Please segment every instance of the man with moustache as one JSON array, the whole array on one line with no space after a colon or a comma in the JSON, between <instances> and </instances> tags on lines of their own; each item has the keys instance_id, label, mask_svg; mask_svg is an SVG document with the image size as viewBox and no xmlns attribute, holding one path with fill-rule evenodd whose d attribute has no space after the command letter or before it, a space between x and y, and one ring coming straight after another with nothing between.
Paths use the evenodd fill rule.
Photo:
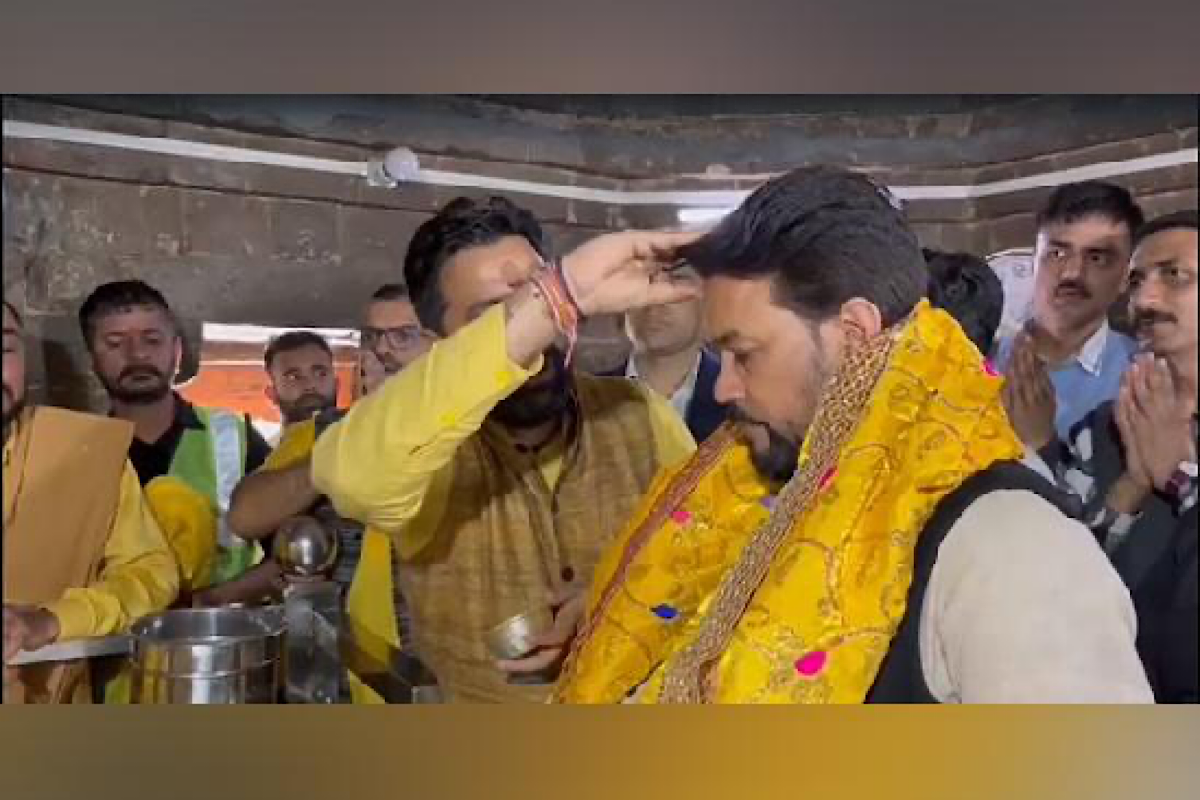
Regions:
<instances>
[{"instance_id":1,"label":"man with moustache","mask_svg":"<svg viewBox=\"0 0 1200 800\"><path fill-rule=\"evenodd\" d=\"M164 474L178 478L205 497L218 520L216 556L210 578L214 585L236 578L261 559L261 550L237 536L224 519L231 493L241 477L262 465L271 448L244 416L192 406L171 389L182 358L182 336L163 294L140 280L103 283L85 301L79 311L80 327L92 359L93 370L109 395L111 416L134 423L134 435L128 454L143 487Z\"/></svg>"},{"instance_id":2,"label":"man with moustache","mask_svg":"<svg viewBox=\"0 0 1200 800\"><path fill-rule=\"evenodd\" d=\"M719 369L719 360L703 347L701 319L702 300L698 297L694 300L636 310L625 317L626 332L634 350L623 368L608 374L644 381L659 394L669 400L697 442L704 442L725 419L726 409L715 400L713 393ZM677 283L700 284L699 276L685 266L674 271L673 276Z\"/></svg>"},{"instance_id":3,"label":"man with moustache","mask_svg":"<svg viewBox=\"0 0 1200 800\"><path fill-rule=\"evenodd\" d=\"M1153 220L1137 232L1131 270L1131 315L1141 352L1124 377L1118 397L1093 411L1062 444L1056 441L1041 452L1063 486L1081 502L1080 516L1089 524L1131 590L1139 612L1139 646L1160 702L1197 702L1197 522L1197 211L1176 212Z\"/></svg>"},{"instance_id":4,"label":"man with moustache","mask_svg":"<svg viewBox=\"0 0 1200 800\"><path fill-rule=\"evenodd\" d=\"M340 512L388 534L401 562L400 581L412 611L414 648L432 669L448 699L459 702L543 700L549 687L530 682L560 650L559 632L578 611L579 599L568 600L569 584L588 581L597 558L659 468L687 457L694 444L668 403L634 382L585 375L568 369L569 350L556 345L557 334L571 342L581 314L618 313L650 303L688 299L691 289L650 280L650 265L667 256L679 236L629 235L594 240L563 259L561 269L545 265L550 256L543 232L533 215L504 198L455 199L417 229L405 257L405 278L422 326L440 337L432 349L359 402L317 440L312 459L313 481ZM544 650L518 662L496 664L484 641L488 629L511 616L548 605L557 609L557 624L538 641Z\"/></svg>"},{"instance_id":5,"label":"man with moustache","mask_svg":"<svg viewBox=\"0 0 1200 800\"><path fill-rule=\"evenodd\" d=\"M1055 190L1038 216L1035 261L1034 315L1025 330L998 343L996 364L1008 379L1005 391L1005 406L1022 441L1037 450L1055 438L1063 438L1091 410L1116 396L1121 379L1137 347L1130 338L1111 329L1107 316L1126 288L1133 235L1143 222L1143 213L1125 189L1105 182L1090 181L1062 186Z\"/></svg>"},{"instance_id":6,"label":"man with moustache","mask_svg":"<svg viewBox=\"0 0 1200 800\"><path fill-rule=\"evenodd\" d=\"M266 395L278 407L284 427L310 420L320 412L336 406L338 387L332 349L326 340L317 333L302 330L287 332L273 339L265 350L264 365L270 380Z\"/></svg>"},{"instance_id":7,"label":"man with moustache","mask_svg":"<svg viewBox=\"0 0 1200 800\"><path fill-rule=\"evenodd\" d=\"M300 515L313 514L338 531L339 555L331 576L346 589L347 611L361 640L379 640L394 648L411 650L406 608L395 577L396 564L383 534L336 515L326 499L316 490L311 479L311 453L315 440L344 413L335 407L336 384L321 392L312 392L295 415L283 411L283 406L290 403L285 374L276 375L271 365L275 360L269 347L266 356L273 383L272 396L280 406L287 423L276 448L260 470L240 481L230 505L230 525L247 539L268 539ZM360 341L360 373L356 392L360 397L376 389L428 349L431 337L421 328L406 288L400 284L385 284L375 291L364 309ZM278 571L273 564L264 564L242 582L247 592L278 592ZM273 347L296 353L293 357L310 362L310 370L321 370L324 360L332 364L332 354L323 359L316 347L307 347L307 356L289 344L305 344L294 333L278 339ZM271 581L260 579L269 572ZM360 570L365 555L367 566ZM356 693L362 688L352 683Z\"/></svg>"},{"instance_id":8,"label":"man with moustache","mask_svg":"<svg viewBox=\"0 0 1200 800\"><path fill-rule=\"evenodd\" d=\"M25 345L20 314L6 299L3 310L3 616L4 703L85 703L93 701L87 661L61 661L9 667L10 660L19 652L39 649L54 642L120 633L141 616L164 609L174 598L179 584L175 563L126 457L133 427L128 423L60 409L26 405Z\"/></svg>"},{"instance_id":9,"label":"man with moustache","mask_svg":"<svg viewBox=\"0 0 1200 800\"><path fill-rule=\"evenodd\" d=\"M263 469L246 476L235 489L229 509L229 524L241 535L252 540L271 537L286 520L307 510L319 499L308 478L307 459L300 467L290 463L286 469L281 467L281 461L295 462L296 439L303 438L313 441L318 424L321 429L336 417L338 388L331 349L323 338L313 332L295 331L280 335L267 346L264 359L271 383L267 393L278 406L285 425L278 448L264 461Z\"/></svg>"},{"instance_id":10,"label":"man with moustache","mask_svg":"<svg viewBox=\"0 0 1200 800\"><path fill-rule=\"evenodd\" d=\"M242 535L252 539L268 539L286 527L309 518L333 532L338 542L338 554L328 576L341 587L344 607L359 650L373 656L377 663L389 663L389 648L412 654L407 609L397 584L396 565L384 535L337 514L327 499L316 490L311 479L311 452L317 438L345 413L335 406L338 388L334 375L331 349L323 339L312 333L294 332L282 335L269 345L265 358L272 380L271 392L287 422L278 445L259 470L243 479L235 490L230 509L230 524ZM368 309L368 319L386 331L401 326L394 321L399 304L407 304L404 294L386 286L372 298L371 305L384 308ZM250 591L273 595L282 589L278 567L272 562L261 564L237 582ZM418 348L406 347L407 337L399 348L386 341L379 356L367 350L380 366L379 384L386 378L386 369L397 373ZM383 702L351 673L348 684L355 703ZM384 334L368 338L373 348L394 335ZM270 573L272 582L264 584L262 576Z\"/></svg>"},{"instance_id":11,"label":"man with moustache","mask_svg":"<svg viewBox=\"0 0 1200 800\"><path fill-rule=\"evenodd\" d=\"M266 394L279 410L284 426L280 445L295 428L309 424L322 412L336 411L338 387L332 349L324 338L311 331L288 331L271 340L264 352L264 365L270 381ZM282 521L302 511L293 509L286 493L282 499L267 487L266 493L255 497L254 475L248 475L239 482L232 495L227 518L230 529L243 539L255 540L275 534L278 524L266 528L257 521L254 513L265 514ZM239 602L255 602L277 597L282 588L280 568L272 559L266 559L235 578L205 590L194 599L198 605L222 605ZM343 558L348 557L347 548L343 546ZM264 462L264 467L272 463L269 456ZM271 549L267 540L264 549Z\"/></svg>"},{"instance_id":12,"label":"man with moustache","mask_svg":"<svg viewBox=\"0 0 1200 800\"><path fill-rule=\"evenodd\" d=\"M704 276L705 327L723 360L716 397L734 406L736 422L713 435L688 463L663 475L596 571L588 608L554 695L558 701L588 703L1147 702L1152 696L1134 646L1134 613L1128 594L1087 530L1055 507L1055 489L1018 463L1023 447L1007 422L1000 398L1001 382L953 318L924 299L929 278L918 242L889 194L861 175L835 168L809 166L769 181L712 231L676 253Z\"/></svg>"},{"instance_id":13,"label":"man with moustache","mask_svg":"<svg viewBox=\"0 0 1200 800\"><path fill-rule=\"evenodd\" d=\"M310 457L313 444L320 433L342 415L336 407L337 388L331 349L326 341L315 334L296 331L283 335L272 342L263 356L271 379L270 398L279 406L285 425L275 452L265 461L265 469L248 476L236 488L230 507L230 525L245 537L257 539L272 536L286 520L312 507L320 497L310 478ZM431 339L421 328L407 290L400 284L385 284L374 293L365 308L360 341L360 357L366 367L360 377L362 394L373 391L427 350Z\"/></svg>"}]
</instances>

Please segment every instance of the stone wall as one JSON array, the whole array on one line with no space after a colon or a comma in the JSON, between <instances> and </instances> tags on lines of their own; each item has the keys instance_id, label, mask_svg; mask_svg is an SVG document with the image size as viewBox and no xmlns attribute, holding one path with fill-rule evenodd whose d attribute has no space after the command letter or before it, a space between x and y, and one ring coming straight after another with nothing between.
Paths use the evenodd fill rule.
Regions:
<instances>
[{"instance_id":1,"label":"stone wall","mask_svg":"<svg viewBox=\"0 0 1200 800\"><path fill-rule=\"evenodd\" d=\"M357 161L401 143L418 151L423 168L596 189L661 190L750 189L767 175L801 163L832 162L855 166L894 186L973 186L1196 146L1195 98L1002 98L964 102L894 98L783 98L772 103L734 98L636 100L626 112L598 113L595 100L500 102L483 98L237 98L7 97L3 119ZM4 243L5 288L17 293L45 353L34 365L35 388L56 404L98 408L102 397L87 368L74 316L79 303L99 282L140 277L161 288L194 332L202 321L353 328L363 301L379 284L401 279L401 260L411 233L433 210L463 190L422 185L380 190L353 176L142 153L98 146L7 138L3 149L10 224ZM1049 189L1042 188L973 200L913 201L907 210L925 245L986 253L1031 243L1033 214ZM523 194L513 197L539 215L560 251L604 229L676 224L677 207L617 205ZM1153 213L1197 204L1195 164L1121 177ZM623 356L626 347L615 320L596 320L587 329L579 359L585 367L606 368ZM725 103L731 113L712 116Z\"/></svg>"},{"instance_id":2,"label":"stone wall","mask_svg":"<svg viewBox=\"0 0 1200 800\"><path fill-rule=\"evenodd\" d=\"M75 407L102 408L103 390L90 374L74 314L93 287L110 279L141 278L162 290L195 339L201 322L251 323L272 326L357 327L362 304L381 283L402 281L402 258L413 231L435 209L461 192L450 189L385 190L369 188L361 180L253 166L185 159L83 146L8 139L3 150L9 221L4 254L5 288L19 297L32 333L42 344L42 357L33 364L32 389L50 402ZM156 136L167 136L352 160L364 158L367 151L170 123L125 115L99 114L13 99L5 102L5 118ZM540 217L556 247L567 248L601 231L629 224L616 211L591 204L576 208L565 201L525 201ZM584 348L591 363L609 364L621 355L623 340L614 320L591 323ZM475 165L457 158L440 166L469 172ZM554 174L555 181L571 181L572 175Z\"/></svg>"}]
</instances>

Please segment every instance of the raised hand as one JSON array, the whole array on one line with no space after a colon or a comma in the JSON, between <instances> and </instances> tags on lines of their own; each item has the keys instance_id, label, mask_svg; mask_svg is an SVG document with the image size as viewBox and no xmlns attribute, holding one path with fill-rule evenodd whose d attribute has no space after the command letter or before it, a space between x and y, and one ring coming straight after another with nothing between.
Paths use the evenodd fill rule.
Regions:
<instances>
[{"instance_id":1,"label":"raised hand","mask_svg":"<svg viewBox=\"0 0 1200 800\"><path fill-rule=\"evenodd\" d=\"M671 281L665 268L674 263L677 249L698 239L701 233L665 233L632 231L607 234L589 240L564 258L562 266L566 280L583 314L587 316L610 313L620 313L640 307L677 302L694 298L698 290L696 286Z\"/></svg>"},{"instance_id":2,"label":"raised hand","mask_svg":"<svg viewBox=\"0 0 1200 800\"><path fill-rule=\"evenodd\" d=\"M1180 462L1196 459L1195 444L1191 426L1192 405L1177 391L1173 377L1165 361L1148 354L1139 355L1124 376L1114 411L1126 456L1126 470L1131 479L1145 488L1164 489Z\"/></svg>"}]
</instances>

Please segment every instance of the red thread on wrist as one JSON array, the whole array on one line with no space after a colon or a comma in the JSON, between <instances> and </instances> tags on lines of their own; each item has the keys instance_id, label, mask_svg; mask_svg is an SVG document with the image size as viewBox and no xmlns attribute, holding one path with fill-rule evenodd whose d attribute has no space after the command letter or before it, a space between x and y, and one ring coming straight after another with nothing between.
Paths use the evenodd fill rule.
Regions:
<instances>
[{"instance_id":1,"label":"red thread on wrist","mask_svg":"<svg viewBox=\"0 0 1200 800\"><path fill-rule=\"evenodd\" d=\"M534 275L531 280L541 293L557 329L568 340L568 350L566 356L566 365L570 364L577 341L579 324L581 316L578 307L568 289L561 273L549 264L545 269Z\"/></svg>"}]
</instances>

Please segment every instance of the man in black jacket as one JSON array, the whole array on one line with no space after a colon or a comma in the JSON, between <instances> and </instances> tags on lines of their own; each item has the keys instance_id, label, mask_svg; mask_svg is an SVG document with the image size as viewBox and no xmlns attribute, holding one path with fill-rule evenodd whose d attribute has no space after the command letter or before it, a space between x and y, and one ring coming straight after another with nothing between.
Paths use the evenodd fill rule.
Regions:
<instances>
[{"instance_id":1,"label":"man in black jacket","mask_svg":"<svg viewBox=\"0 0 1200 800\"><path fill-rule=\"evenodd\" d=\"M1200 611L1198 604L1197 507L1193 506L1181 518L1172 538L1173 545L1155 566L1154 571L1133 596L1139 619L1138 647L1159 703L1200 703L1197 677L1200 673L1198 654L1197 624Z\"/></svg>"}]
</instances>

